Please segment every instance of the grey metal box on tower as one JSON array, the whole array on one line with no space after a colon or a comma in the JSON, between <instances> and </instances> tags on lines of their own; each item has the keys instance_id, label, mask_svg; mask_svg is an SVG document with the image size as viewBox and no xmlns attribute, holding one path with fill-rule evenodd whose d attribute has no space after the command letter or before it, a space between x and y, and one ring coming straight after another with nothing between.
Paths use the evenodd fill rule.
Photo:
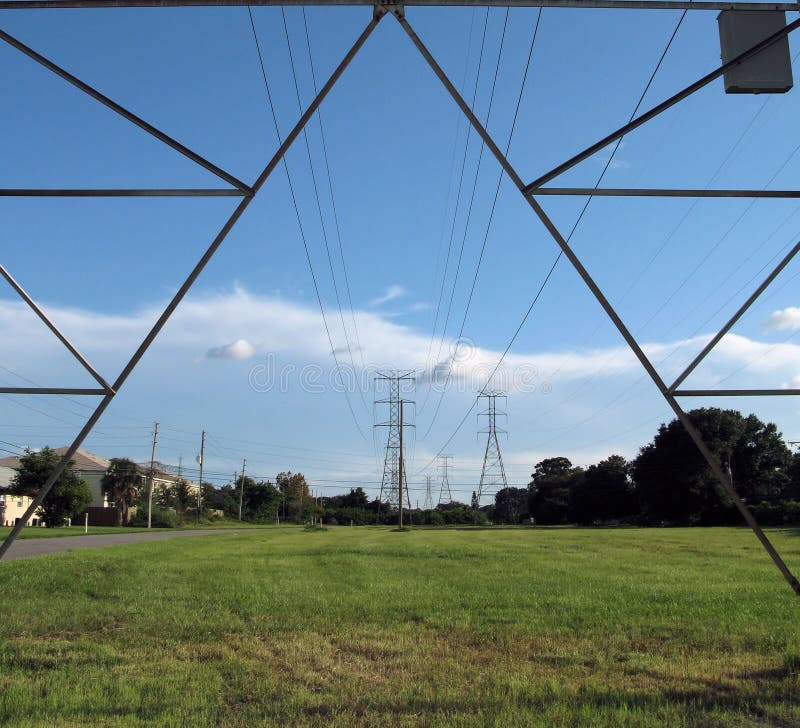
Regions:
<instances>
[{"instance_id":1,"label":"grey metal box on tower","mask_svg":"<svg viewBox=\"0 0 800 728\"><path fill-rule=\"evenodd\" d=\"M724 74L725 93L785 93L793 87L793 81L788 36L784 36ZM718 17L722 60L725 64L786 27L786 17L783 11L765 10L750 11L724 10Z\"/></svg>"}]
</instances>

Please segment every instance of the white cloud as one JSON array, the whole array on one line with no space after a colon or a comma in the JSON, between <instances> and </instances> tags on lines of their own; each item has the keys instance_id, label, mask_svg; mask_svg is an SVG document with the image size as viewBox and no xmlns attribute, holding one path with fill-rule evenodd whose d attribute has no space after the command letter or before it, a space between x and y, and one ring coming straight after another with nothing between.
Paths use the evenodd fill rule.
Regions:
<instances>
[{"instance_id":1,"label":"white cloud","mask_svg":"<svg viewBox=\"0 0 800 728\"><path fill-rule=\"evenodd\" d=\"M368 305L371 307L379 306L402 297L408 293L405 288L397 284L393 284L388 287L383 295L371 300Z\"/></svg>"},{"instance_id":2,"label":"white cloud","mask_svg":"<svg viewBox=\"0 0 800 728\"><path fill-rule=\"evenodd\" d=\"M181 363L201 357L245 359L257 353L273 353L281 363L334 365L330 345L316 307L273 296L257 295L240 288L216 295L199 294L183 302L158 337L148 358L155 355ZM508 353L499 377L491 386L513 392L590 377L602 380L640 374L642 367L625 344L619 346ZM106 315L90 311L47 306L47 310L62 329L93 362L103 366L109 377L135 350L161 312L158 306L127 314ZM800 345L789 343L773 344L728 334L693 376L710 381L747 364L748 386L773 386L793 380L800 371ZM398 323L386 314L354 311L363 357L369 369L402 368L418 371L418 385L430 378L423 373L429 350L429 334ZM45 329L30 327L24 303L0 299L0 327L6 341L26 342L4 353L17 359L3 362L13 369L18 361L40 367L61 344ZM437 367L440 382L452 366L450 385L472 396L483 385L499 359L500 352L473 345L462 345L454 357L451 342L446 340L443 360ZM678 373L678 364L698 352L710 337L701 336L682 341L645 343L643 349L654 362L668 360L660 368L666 377ZM346 342L334 310L328 312L328 319L335 351L345 351Z\"/></svg>"},{"instance_id":3,"label":"white cloud","mask_svg":"<svg viewBox=\"0 0 800 728\"><path fill-rule=\"evenodd\" d=\"M800 307L790 307L780 310L774 311L767 320L764 327L769 330L800 330Z\"/></svg>"},{"instance_id":4,"label":"white cloud","mask_svg":"<svg viewBox=\"0 0 800 728\"><path fill-rule=\"evenodd\" d=\"M215 359L224 359L243 360L251 357L255 354L256 349L250 342L245 339L239 339L229 344L209 349L206 353L206 358Z\"/></svg>"}]
</instances>

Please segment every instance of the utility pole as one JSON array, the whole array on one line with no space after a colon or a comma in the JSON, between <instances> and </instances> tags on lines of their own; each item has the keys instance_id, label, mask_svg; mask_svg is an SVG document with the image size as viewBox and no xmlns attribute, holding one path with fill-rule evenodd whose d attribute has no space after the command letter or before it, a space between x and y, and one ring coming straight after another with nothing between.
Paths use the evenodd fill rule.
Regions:
<instances>
[{"instance_id":1,"label":"utility pole","mask_svg":"<svg viewBox=\"0 0 800 728\"><path fill-rule=\"evenodd\" d=\"M204 456L205 434L204 429L201 434L201 444L200 453L198 457L199 471L199 479L197 497L197 519L199 523L201 513L201 497L203 477Z\"/></svg>"},{"instance_id":2,"label":"utility pole","mask_svg":"<svg viewBox=\"0 0 800 728\"><path fill-rule=\"evenodd\" d=\"M384 468L379 499L381 503L385 497L390 509L394 507L399 507L402 490L405 489L406 505L410 511L410 501L408 492L401 433L404 427L414 426L404 423L401 428L400 419L400 411L403 403L415 405L413 400L403 400L401 391L403 383L409 381L413 383L414 377L412 372L401 373L395 372L378 373L375 378L376 383L380 381L385 381L389 383L389 398L380 400L376 400L375 404L386 404L389 408L389 420L374 426L389 428L385 453ZM405 488L400 487L401 480Z\"/></svg>"},{"instance_id":3,"label":"utility pole","mask_svg":"<svg viewBox=\"0 0 800 728\"><path fill-rule=\"evenodd\" d=\"M495 391L488 392L484 391L478 395L478 403L482 398L487 400L487 410L478 413L478 417L488 417L488 426L485 430L481 430L479 434L487 434L487 440L479 487L477 494L478 507L483 495L494 495L498 487L507 488L507 481L497 434L508 434L503 430L498 430L496 423L497 416L505 416L506 413L497 411L496 402L497 398L506 399L505 392Z\"/></svg>"},{"instance_id":4,"label":"utility pole","mask_svg":"<svg viewBox=\"0 0 800 728\"><path fill-rule=\"evenodd\" d=\"M178 478L182 477L182 468L183 470L182 461L182 455L183 454L179 455L178 470Z\"/></svg>"},{"instance_id":5,"label":"utility pole","mask_svg":"<svg viewBox=\"0 0 800 728\"><path fill-rule=\"evenodd\" d=\"M242 522L242 516L243 496L245 477L246 459L243 459L243 463L241 477L241 482L239 503L238 516L238 520Z\"/></svg>"},{"instance_id":6,"label":"utility pole","mask_svg":"<svg viewBox=\"0 0 800 728\"><path fill-rule=\"evenodd\" d=\"M152 444L151 456L148 487L148 509L147 528L150 529L152 522L152 505L154 478L154 470L155 454L157 442L159 422L154 422L154 430Z\"/></svg>"},{"instance_id":7,"label":"utility pole","mask_svg":"<svg viewBox=\"0 0 800 728\"><path fill-rule=\"evenodd\" d=\"M442 479L438 504L445 502L452 502L453 499L449 481L448 462L452 459L452 455L441 454L437 457L440 461L439 469L440 469ZM447 494L447 500L444 502L445 490Z\"/></svg>"}]
</instances>

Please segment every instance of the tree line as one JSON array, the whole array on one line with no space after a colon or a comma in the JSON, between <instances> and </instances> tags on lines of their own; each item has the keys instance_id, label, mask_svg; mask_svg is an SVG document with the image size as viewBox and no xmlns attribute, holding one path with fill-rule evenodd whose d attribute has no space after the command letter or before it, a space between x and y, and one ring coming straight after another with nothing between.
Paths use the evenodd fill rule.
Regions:
<instances>
[{"instance_id":1,"label":"tree line","mask_svg":"<svg viewBox=\"0 0 800 728\"><path fill-rule=\"evenodd\" d=\"M741 515L722 489L681 423L676 419L660 426L652 441L643 446L631 462L616 454L586 468L574 466L567 457L550 457L536 464L528 487L507 487L495 493L494 503L480 508L474 493L470 505L457 502L439 504L435 509L407 509L405 521L415 525L502 524L568 524L709 525L741 523ZM219 488L207 482L202 484L199 511L196 495L184 479L153 493L153 526L173 527L185 521L219 517L240 518L251 523L321 523L348 525L397 524L398 513L357 486L345 494L313 498L303 473L283 472L272 481L257 481L247 475ZM800 453L793 454L775 425L730 409L700 408L687 413L710 449L723 466L735 489L761 524L800 523ZM116 509L119 525L145 525L147 519L148 489L134 461L115 457L102 480L102 490ZM61 525L91 504L90 487L73 472L71 465L63 472L36 514L49 526ZM38 452L26 452L8 492L34 498L60 458L47 446Z\"/></svg>"},{"instance_id":2,"label":"tree line","mask_svg":"<svg viewBox=\"0 0 800 728\"><path fill-rule=\"evenodd\" d=\"M675 419L660 426L653 440L641 448L636 458L629 461L619 455L613 455L586 469L574 466L566 457L552 457L537 463L527 488L506 488L497 493L490 514L491 521L504 523L534 522L540 524L580 524L634 523L641 525L709 525L741 523L741 516L728 495L722 489L680 421ZM800 452L793 455L774 423L764 423L756 415L743 416L739 411L714 408L700 408L687 413L714 455L718 459L738 494L761 524L800 523Z\"/></svg>"}]
</instances>

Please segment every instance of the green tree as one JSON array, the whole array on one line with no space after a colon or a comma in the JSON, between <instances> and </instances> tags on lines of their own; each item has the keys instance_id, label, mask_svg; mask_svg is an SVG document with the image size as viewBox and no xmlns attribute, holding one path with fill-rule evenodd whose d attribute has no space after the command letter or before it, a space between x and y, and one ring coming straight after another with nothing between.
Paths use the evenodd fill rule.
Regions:
<instances>
[{"instance_id":1,"label":"green tree","mask_svg":"<svg viewBox=\"0 0 800 728\"><path fill-rule=\"evenodd\" d=\"M661 425L652 443L642 448L632 467L633 480L637 484L643 517L648 522L664 521L692 523L738 522L740 517L681 423L676 418L666 425ZM791 455L775 425L762 423L755 415L743 416L739 411L714 408L700 408L688 413L710 450L729 473L738 495L752 503L777 500L785 492L789 481L786 471Z\"/></svg>"},{"instance_id":2,"label":"green tree","mask_svg":"<svg viewBox=\"0 0 800 728\"><path fill-rule=\"evenodd\" d=\"M270 482L257 482L245 487L243 509L243 519L253 522L262 523L274 523L282 499L280 491Z\"/></svg>"},{"instance_id":3,"label":"green tree","mask_svg":"<svg viewBox=\"0 0 800 728\"><path fill-rule=\"evenodd\" d=\"M183 478L178 478L173 487L168 490L174 491L173 495L175 506L177 511L184 514L192 507L196 507L196 501L187 481Z\"/></svg>"},{"instance_id":4,"label":"green tree","mask_svg":"<svg viewBox=\"0 0 800 728\"><path fill-rule=\"evenodd\" d=\"M493 518L497 523L514 524L518 524L523 520L530 517L529 504L529 494L527 489L523 488L506 487L497 491L495 495L494 513Z\"/></svg>"},{"instance_id":5,"label":"green tree","mask_svg":"<svg viewBox=\"0 0 800 728\"><path fill-rule=\"evenodd\" d=\"M638 498L629 477L629 467L624 457L617 455L613 455L595 465L590 466L570 491L569 517L571 521L584 525L589 525L597 521L601 522L630 519L637 515L639 510Z\"/></svg>"},{"instance_id":6,"label":"green tree","mask_svg":"<svg viewBox=\"0 0 800 728\"><path fill-rule=\"evenodd\" d=\"M37 513L48 527L62 526L67 519L71 518L91 504L92 495L88 485L74 473L73 467L74 463L70 461L45 498ZM12 481L10 490L13 494L26 496L32 498L36 497L62 457L48 447L44 447L40 452L27 451L20 459L20 465Z\"/></svg>"},{"instance_id":7,"label":"green tree","mask_svg":"<svg viewBox=\"0 0 800 728\"><path fill-rule=\"evenodd\" d=\"M284 519L297 523L303 523L307 515L314 511L305 477L300 473L283 472L276 477L276 482L283 498Z\"/></svg>"},{"instance_id":8,"label":"green tree","mask_svg":"<svg viewBox=\"0 0 800 728\"><path fill-rule=\"evenodd\" d=\"M567 522L569 510L570 491L584 475L581 467L573 467L569 459L565 457L556 457L543 460L535 465L535 470L532 476L532 481L529 485L529 506L531 514L539 524L558 524Z\"/></svg>"},{"instance_id":9,"label":"green tree","mask_svg":"<svg viewBox=\"0 0 800 728\"><path fill-rule=\"evenodd\" d=\"M142 483L136 464L127 458L112 458L108 468L102 479L101 484L103 492L116 509L117 513L117 526L128 525L129 519L129 509L136 502Z\"/></svg>"},{"instance_id":10,"label":"green tree","mask_svg":"<svg viewBox=\"0 0 800 728\"><path fill-rule=\"evenodd\" d=\"M787 500L800 501L800 452L796 452L793 457L787 469L787 473L788 477L786 486L784 490L784 496Z\"/></svg>"}]
</instances>

